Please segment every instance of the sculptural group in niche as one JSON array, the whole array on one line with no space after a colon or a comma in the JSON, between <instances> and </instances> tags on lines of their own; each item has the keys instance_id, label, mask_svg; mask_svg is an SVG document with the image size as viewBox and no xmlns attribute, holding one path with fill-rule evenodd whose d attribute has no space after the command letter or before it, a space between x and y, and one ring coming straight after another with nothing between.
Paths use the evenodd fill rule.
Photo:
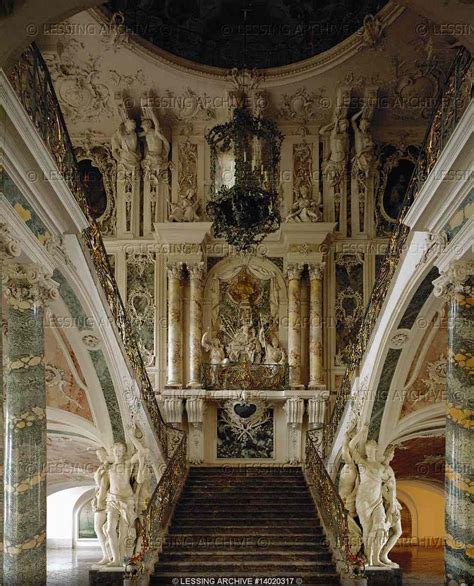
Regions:
<instances>
[{"instance_id":1,"label":"sculptural group in niche","mask_svg":"<svg viewBox=\"0 0 474 586\"><path fill-rule=\"evenodd\" d=\"M229 342L224 344L218 334L212 335L208 332L204 333L202 340L203 349L209 353L209 363L214 364L223 364L236 363L244 360L252 364L284 364L286 360L286 354L281 346L277 335L261 322L258 333L252 323L245 322L235 329L229 324L221 324L220 332L224 333Z\"/></svg>"},{"instance_id":2,"label":"sculptural group in niche","mask_svg":"<svg viewBox=\"0 0 474 586\"><path fill-rule=\"evenodd\" d=\"M150 453L148 449L144 447L138 437L138 428L134 427L130 434L131 441L135 448L135 452L131 456L125 443L117 442L112 446L111 454L104 448L98 449L96 453L100 464L94 476L96 487L96 493L91 505L94 511L94 527L102 552L102 558L96 565L103 566L119 567L123 565L125 557L131 555L135 547L137 536L136 528L137 522L144 509L146 500L149 496L147 483L148 477L148 467L147 463Z\"/></svg>"},{"instance_id":3,"label":"sculptural group in niche","mask_svg":"<svg viewBox=\"0 0 474 586\"><path fill-rule=\"evenodd\" d=\"M339 482L339 494L349 514L349 530L351 538L351 547L355 554L362 546L368 566L391 567L399 567L389 559L388 555L402 534L400 510L401 506L396 497L396 482L394 472L390 464L394 454L394 446L390 445L380 455L379 444L374 440L365 441L369 427L365 425L357 432L355 422L347 431L342 450L344 465L341 471Z\"/></svg>"}]
</instances>

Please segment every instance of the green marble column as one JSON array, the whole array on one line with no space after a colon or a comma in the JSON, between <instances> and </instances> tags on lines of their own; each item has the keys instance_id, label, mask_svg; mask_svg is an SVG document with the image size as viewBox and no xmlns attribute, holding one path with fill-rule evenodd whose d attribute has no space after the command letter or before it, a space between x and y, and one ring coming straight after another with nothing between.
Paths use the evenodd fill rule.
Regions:
<instances>
[{"instance_id":1,"label":"green marble column","mask_svg":"<svg viewBox=\"0 0 474 586\"><path fill-rule=\"evenodd\" d=\"M0 435L0 479L2 486L0 490L0 584L3 584L3 540L4 514L4 450L5 434L4 419L4 383L3 360L4 351L3 346L3 320L2 285L3 263L20 255L20 248L18 242L12 237L7 224L0 223Z\"/></svg>"},{"instance_id":2,"label":"green marble column","mask_svg":"<svg viewBox=\"0 0 474 586\"><path fill-rule=\"evenodd\" d=\"M445 280L445 291L448 295L449 309L448 332L447 410L446 431L446 464L445 487L446 500L445 515L446 534L445 555L446 584L450 586L469 585L474 584L474 507L472 489L472 468L474 460L473 436L474 368L474 327L473 323L474 311L474 263L457 262L440 278Z\"/></svg>"},{"instance_id":3,"label":"green marble column","mask_svg":"<svg viewBox=\"0 0 474 586\"><path fill-rule=\"evenodd\" d=\"M38 586L46 583L46 399L43 354L44 339L43 322L44 304L47 300L56 298L58 294L55 284L45 272L35 265L5 265L3 280L7 303L8 335L8 354L6 370L7 384L5 407L6 441L4 471L5 486L4 543L4 583L10 586Z\"/></svg>"}]
</instances>

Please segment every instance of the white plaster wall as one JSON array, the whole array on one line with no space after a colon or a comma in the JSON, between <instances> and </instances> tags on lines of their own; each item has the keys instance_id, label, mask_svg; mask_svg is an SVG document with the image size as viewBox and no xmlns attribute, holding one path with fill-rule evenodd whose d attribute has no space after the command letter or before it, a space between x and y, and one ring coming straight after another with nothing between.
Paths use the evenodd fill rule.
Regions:
<instances>
[{"instance_id":1,"label":"white plaster wall","mask_svg":"<svg viewBox=\"0 0 474 586\"><path fill-rule=\"evenodd\" d=\"M75 507L77 502L84 494L92 489L92 486L80 486L59 491L47 497L47 547L52 549L59 548L72 548L75 544L74 536L75 528ZM94 546L97 540L93 540Z\"/></svg>"},{"instance_id":2,"label":"white plaster wall","mask_svg":"<svg viewBox=\"0 0 474 586\"><path fill-rule=\"evenodd\" d=\"M410 511L412 518L412 527L413 545L428 546L442 546L445 534L444 515L445 499L442 487L428 482L416 480L401 480L397 482L397 494Z\"/></svg>"}]
</instances>

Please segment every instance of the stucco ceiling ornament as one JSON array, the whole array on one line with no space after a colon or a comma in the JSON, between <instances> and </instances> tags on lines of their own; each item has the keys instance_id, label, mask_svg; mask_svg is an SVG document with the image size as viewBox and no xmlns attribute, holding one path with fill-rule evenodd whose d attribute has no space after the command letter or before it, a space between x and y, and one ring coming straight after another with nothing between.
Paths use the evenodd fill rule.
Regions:
<instances>
[{"instance_id":1,"label":"stucco ceiling ornament","mask_svg":"<svg viewBox=\"0 0 474 586\"><path fill-rule=\"evenodd\" d=\"M376 16L369 14L364 17L362 28L358 31L361 37L361 46L367 48L372 49L379 48L382 43L384 26L381 20Z\"/></svg>"},{"instance_id":2,"label":"stucco ceiling ornament","mask_svg":"<svg viewBox=\"0 0 474 586\"><path fill-rule=\"evenodd\" d=\"M100 339L94 335L92 334L87 334L82 337L82 341L87 348L92 349L97 349L100 345Z\"/></svg>"},{"instance_id":3,"label":"stucco ceiling ornament","mask_svg":"<svg viewBox=\"0 0 474 586\"><path fill-rule=\"evenodd\" d=\"M440 59L434 52L433 39L429 38L425 40L419 40L414 49L415 54L418 53L418 58L403 59L398 54L392 57L394 76L389 82L389 88L393 94L392 105L393 110L398 111L398 117L405 119L417 119L421 116L425 118L429 117L434 106L434 97L438 94L440 82L445 77Z\"/></svg>"},{"instance_id":4,"label":"stucco ceiling ornament","mask_svg":"<svg viewBox=\"0 0 474 586\"><path fill-rule=\"evenodd\" d=\"M326 88L321 88L316 91L309 91L304 87L300 87L292 94L282 94L282 103L278 111L278 116L285 120L307 121L322 117L320 116L329 110L330 103L330 99L324 95Z\"/></svg>"},{"instance_id":5,"label":"stucco ceiling ornament","mask_svg":"<svg viewBox=\"0 0 474 586\"><path fill-rule=\"evenodd\" d=\"M111 94L107 86L101 82L101 72L98 65L102 59L102 55L93 56L85 53L85 45L73 38L66 42L58 41L55 52L45 52L44 57L55 85L56 91L64 113L68 121L74 122L80 119L92 119L105 116L110 118L113 114L113 110L110 104Z\"/></svg>"},{"instance_id":6,"label":"stucco ceiling ornament","mask_svg":"<svg viewBox=\"0 0 474 586\"><path fill-rule=\"evenodd\" d=\"M116 51L120 48L130 44L130 36L124 23L125 19L123 13L118 11L111 15L108 23L102 27L101 33L102 31L101 41L104 45Z\"/></svg>"},{"instance_id":7,"label":"stucco ceiling ornament","mask_svg":"<svg viewBox=\"0 0 474 586\"><path fill-rule=\"evenodd\" d=\"M395 349L399 349L404 347L408 341L409 339L409 330L405 331L399 330L394 334L390 340L390 347Z\"/></svg>"},{"instance_id":8,"label":"stucco ceiling ornament","mask_svg":"<svg viewBox=\"0 0 474 586\"><path fill-rule=\"evenodd\" d=\"M444 390L446 388L447 378L447 366L448 364L446 355L441 354L438 359L427 364L426 370L428 375L428 377L422 380L427 389L427 394L434 393Z\"/></svg>"},{"instance_id":9,"label":"stucco ceiling ornament","mask_svg":"<svg viewBox=\"0 0 474 586\"><path fill-rule=\"evenodd\" d=\"M45 363L45 381L46 387L55 388L65 399L68 403L72 403L80 410L84 410L84 406L68 394L65 389L68 384L65 371L61 368L57 367L50 363Z\"/></svg>"}]
</instances>

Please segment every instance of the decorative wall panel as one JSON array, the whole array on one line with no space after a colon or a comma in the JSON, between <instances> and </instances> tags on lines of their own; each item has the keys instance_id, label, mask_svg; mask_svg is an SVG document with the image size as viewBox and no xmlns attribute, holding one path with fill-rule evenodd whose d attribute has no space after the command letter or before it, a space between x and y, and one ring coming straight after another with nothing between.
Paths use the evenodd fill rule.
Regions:
<instances>
[{"instance_id":1,"label":"decorative wall panel","mask_svg":"<svg viewBox=\"0 0 474 586\"><path fill-rule=\"evenodd\" d=\"M153 253L128 253L127 258L127 308L130 313L132 326L136 335L145 366L150 366L154 363L155 353L155 261Z\"/></svg>"},{"instance_id":2,"label":"decorative wall panel","mask_svg":"<svg viewBox=\"0 0 474 586\"><path fill-rule=\"evenodd\" d=\"M363 268L364 258L361 253L351 254L336 253L335 259L336 273L336 291L335 306L336 328L336 364L342 364L344 361L344 351L349 341L351 330L359 314L363 309Z\"/></svg>"}]
</instances>

